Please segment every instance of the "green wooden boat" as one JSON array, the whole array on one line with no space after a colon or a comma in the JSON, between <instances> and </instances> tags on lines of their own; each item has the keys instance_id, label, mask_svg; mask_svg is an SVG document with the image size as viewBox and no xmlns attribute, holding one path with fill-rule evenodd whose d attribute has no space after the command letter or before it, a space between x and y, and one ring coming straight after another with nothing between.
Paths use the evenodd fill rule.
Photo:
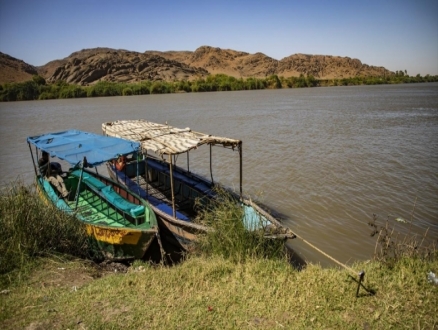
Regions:
<instances>
[{"instance_id":1,"label":"green wooden boat","mask_svg":"<svg viewBox=\"0 0 438 330\"><path fill-rule=\"evenodd\" d=\"M158 227L156 217L147 202L131 191L109 178L98 173L97 166L121 155L129 154L138 151L139 145L130 141L74 130L53 133L49 133L27 138L35 170L37 188L42 199L63 211L75 215L77 219L85 224L87 234L96 241L103 255L110 260L141 259L158 235ZM66 161L71 167L68 172L58 173L61 177L66 189L70 193L62 198L63 189L57 189L46 173L41 173L40 168L35 161L32 145L38 158L39 152L45 152L61 161ZM60 169L60 164L48 161L47 167ZM92 171L93 166L96 170Z\"/></svg>"}]
</instances>

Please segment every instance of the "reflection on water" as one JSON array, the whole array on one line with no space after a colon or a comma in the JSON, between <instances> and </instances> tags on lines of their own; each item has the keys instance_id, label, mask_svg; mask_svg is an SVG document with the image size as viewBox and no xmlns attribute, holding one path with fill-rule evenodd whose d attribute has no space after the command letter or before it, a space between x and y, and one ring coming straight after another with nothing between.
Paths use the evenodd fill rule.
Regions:
<instances>
[{"instance_id":1,"label":"reflection on water","mask_svg":"<svg viewBox=\"0 0 438 330\"><path fill-rule=\"evenodd\" d=\"M429 227L429 237L438 237L438 83L401 85L344 87L212 93L157 95L88 99L4 103L0 104L1 146L2 157L0 161L4 184L19 177L27 183L32 182L34 171L25 137L51 131L57 131L72 128L101 133L101 123L107 121L142 118L179 127L189 127L194 130L243 140L244 180L244 192L262 201L288 217L287 224L304 238L343 262L369 258L373 253L375 240L369 237L370 229L367 224L375 212L382 223L388 218L401 217L412 221L415 232L422 233ZM215 180L238 188L239 160L238 153L213 147L213 173ZM209 163L208 148L203 150L190 153L191 168L209 176ZM308 259L325 263L325 259L295 239L290 243ZM396 222L399 230L404 231L407 224ZM178 159L178 164L184 165L185 159Z\"/></svg>"}]
</instances>

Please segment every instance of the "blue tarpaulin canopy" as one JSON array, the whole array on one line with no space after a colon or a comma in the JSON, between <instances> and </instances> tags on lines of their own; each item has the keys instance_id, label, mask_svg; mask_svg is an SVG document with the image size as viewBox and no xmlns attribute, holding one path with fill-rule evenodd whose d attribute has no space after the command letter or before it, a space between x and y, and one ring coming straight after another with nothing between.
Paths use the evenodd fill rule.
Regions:
<instances>
[{"instance_id":1,"label":"blue tarpaulin canopy","mask_svg":"<svg viewBox=\"0 0 438 330\"><path fill-rule=\"evenodd\" d=\"M98 165L122 155L130 154L139 151L140 143L119 138L100 135L93 133L76 130L69 130L55 133L49 133L37 136L27 138L28 143L34 144L37 148L48 153L52 156L68 162L73 165L83 161L85 156L89 165Z\"/></svg>"}]
</instances>

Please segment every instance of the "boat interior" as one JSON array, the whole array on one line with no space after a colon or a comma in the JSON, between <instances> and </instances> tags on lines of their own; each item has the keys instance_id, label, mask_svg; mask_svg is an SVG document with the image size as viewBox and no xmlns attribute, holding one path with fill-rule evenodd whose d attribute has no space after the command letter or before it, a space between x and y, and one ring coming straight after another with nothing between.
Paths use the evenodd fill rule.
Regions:
<instances>
[{"instance_id":1,"label":"boat interior","mask_svg":"<svg viewBox=\"0 0 438 330\"><path fill-rule=\"evenodd\" d=\"M81 170L74 170L67 173L64 178L64 182L67 189L70 193L68 199L61 199L56 189L47 180L42 180L45 190L51 199L60 203L64 203L74 212L78 212L84 221L95 224L113 227L123 227L143 229L148 229L155 226L148 221L148 210L139 198L114 182L102 176L97 175L89 171L84 171L82 175L82 181L78 192L77 189L81 175Z\"/></svg>"},{"instance_id":2,"label":"boat interior","mask_svg":"<svg viewBox=\"0 0 438 330\"><path fill-rule=\"evenodd\" d=\"M168 214L172 214L172 195L170 169L168 163L155 158L146 158L148 159L139 161L137 166L137 161L128 161L123 171L119 171L112 167L112 169L123 183L133 191L143 198L148 200L151 204ZM203 198L216 196L213 190L213 185L205 179L174 166L173 169L173 183L174 189L173 189L177 212L176 217L181 220L188 220L197 214L197 205L203 202Z\"/></svg>"}]
</instances>

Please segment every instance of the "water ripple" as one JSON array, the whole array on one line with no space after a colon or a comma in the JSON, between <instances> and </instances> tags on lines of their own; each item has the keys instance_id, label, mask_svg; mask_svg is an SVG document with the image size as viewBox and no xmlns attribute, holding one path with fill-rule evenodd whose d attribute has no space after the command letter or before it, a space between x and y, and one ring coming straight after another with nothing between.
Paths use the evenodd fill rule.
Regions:
<instances>
[{"instance_id":1,"label":"water ripple","mask_svg":"<svg viewBox=\"0 0 438 330\"><path fill-rule=\"evenodd\" d=\"M194 130L243 139L244 179L244 192L262 201L288 217L287 224L302 236L343 262L368 258L373 254L375 241L369 237L368 223L376 213L380 222L399 217L412 221L412 231L422 234L429 227L429 237L438 237L438 84L425 84L323 88L167 95L155 95L91 99L4 103L0 104L1 169L12 178L21 175L30 183L33 175L29 153L25 141L28 135L51 131L74 128L100 133L101 122L123 119L143 118L180 127L190 127ZM214 178L232 187L238 187L238 154L214 147ZM209 154L199 150L190 154L193 169L209 177ZM298 241L292 241L292 245L311 261L325 262L320 255ZM398 231L409 232L406 225L396 223Z\"/></svg>"}]
</instances>

